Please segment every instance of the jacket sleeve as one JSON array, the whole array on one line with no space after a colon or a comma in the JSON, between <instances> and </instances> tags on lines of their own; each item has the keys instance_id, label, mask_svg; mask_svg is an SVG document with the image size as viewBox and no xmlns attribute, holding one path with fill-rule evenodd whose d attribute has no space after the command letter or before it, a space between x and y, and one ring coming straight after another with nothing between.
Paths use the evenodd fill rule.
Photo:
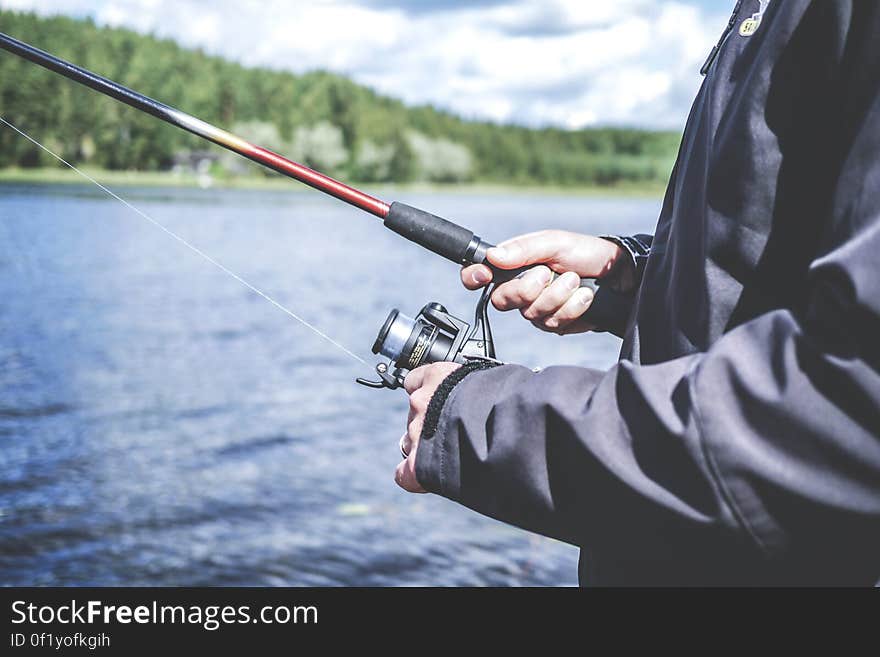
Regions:
<instances>
[{"instance_id":1,"label":"jacket sleeve","mask_svg":"<svg viewBox=\"0 0 880 657\"><path fill-rule=\"evenodd\" d=\"M817 257L811 262L797 308L781 308L749 320L724 335L708 351L653 365L637 366L624 360L608 372L572 367L551 367L538 373L510 365L469 374L456 385L440 408L435 434L425 435L418 449L417 476L425 487L490 516L582 546L592 542L637 545L659 535L670 540L707 537L740 545L764 557L797 558L806 563L874 564L880 549L880 223L880 104L874 87L841 159L840 173Z\"/></svg>"}]
</instances>

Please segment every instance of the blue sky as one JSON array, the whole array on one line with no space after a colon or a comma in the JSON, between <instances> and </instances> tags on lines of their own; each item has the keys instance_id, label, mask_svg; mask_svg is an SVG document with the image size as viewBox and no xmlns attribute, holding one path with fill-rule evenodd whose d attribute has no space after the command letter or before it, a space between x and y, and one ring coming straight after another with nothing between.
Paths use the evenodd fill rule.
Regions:
<instances>
[{"instance_id":1,"label":"blue sky","mask_svg":"<svg viewBox=\"0 0 880 657\"><path fill-rule=\"evenodd\" d=\"M640 0L412 0L404 3L391 0L202 0L0 0L0 7L95 18L99 24L123 26L168 37L250 65L266 65L298 72L316 69L333 70L412 104L429 102L468 117L532 125L575 127L610 124L680 129L701 79L697 70L725 24L734 1L682 0L671 2Z\"/></svg>"}]
</instances>

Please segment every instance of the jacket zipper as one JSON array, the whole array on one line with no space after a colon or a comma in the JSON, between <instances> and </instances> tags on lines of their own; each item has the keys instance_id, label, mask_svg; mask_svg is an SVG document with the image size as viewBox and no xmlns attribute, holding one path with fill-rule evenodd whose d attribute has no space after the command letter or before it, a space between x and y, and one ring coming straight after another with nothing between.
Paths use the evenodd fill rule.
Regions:
<instances>
[{"instance_id":1,"label":"jacket zipper","mask_svg":"<svg viewBox=\"0 0 880 657\"><path fill-rule=\"evenodd\" d=\"M726 27L722 33L718 41L711 50L706 60L700 69L700 73L703 77L707 74L719 51L725 40L733 28L736 22L737 16L743 0L737 0L736 4Z\"/></svg>"}]
</instances>

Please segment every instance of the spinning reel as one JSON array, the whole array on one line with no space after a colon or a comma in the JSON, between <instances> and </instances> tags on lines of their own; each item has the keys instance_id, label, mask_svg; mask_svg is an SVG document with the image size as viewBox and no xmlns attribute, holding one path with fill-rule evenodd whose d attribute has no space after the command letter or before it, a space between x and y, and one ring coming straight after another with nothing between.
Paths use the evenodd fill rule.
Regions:
<instances>
[{"instance_id":1,"label":"spinning reel","mask_svg":"<svg viewBox=\"0 0 880 657\"><path fill-rule=\"evenodd\" d=\"M495 350L487 312L489 300L493 286L488 286L483 292L477 305L472 326L449 313L445 307L435 302L427 303L413 319L396 309L391 311L379 332L371 352L387 357L390 361L377 363L375 370L379 377L378 382L359 378L357 382L368 387L394 389L402 387L406 375L412 370L424 364L446 361L464 364L473 360L495 360Z\"/></svg>"}]
</instances>

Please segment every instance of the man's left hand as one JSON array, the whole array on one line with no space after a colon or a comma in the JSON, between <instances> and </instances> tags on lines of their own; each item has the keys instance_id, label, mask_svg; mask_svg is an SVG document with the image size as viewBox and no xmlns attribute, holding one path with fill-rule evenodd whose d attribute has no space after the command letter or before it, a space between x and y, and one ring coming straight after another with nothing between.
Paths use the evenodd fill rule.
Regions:
<instances>
[{"instance_id":1,"label":"man's left hand","mask_svg":"<svg viewBox=\"0 0 880 657\"><path fill-rule=\"evenodd\" d=\"M417 481L415 468L418 445L428 405L438 386L446 377L461 366L457 363L447 362L438 362L414 369L406 377L404 387L409 396L410 406L406 432L400 442L401 449L408 455L397 467L395 473L395 482L405 490L412 493L423 493L427 492Z\"/></svg>"}]
</instances>

